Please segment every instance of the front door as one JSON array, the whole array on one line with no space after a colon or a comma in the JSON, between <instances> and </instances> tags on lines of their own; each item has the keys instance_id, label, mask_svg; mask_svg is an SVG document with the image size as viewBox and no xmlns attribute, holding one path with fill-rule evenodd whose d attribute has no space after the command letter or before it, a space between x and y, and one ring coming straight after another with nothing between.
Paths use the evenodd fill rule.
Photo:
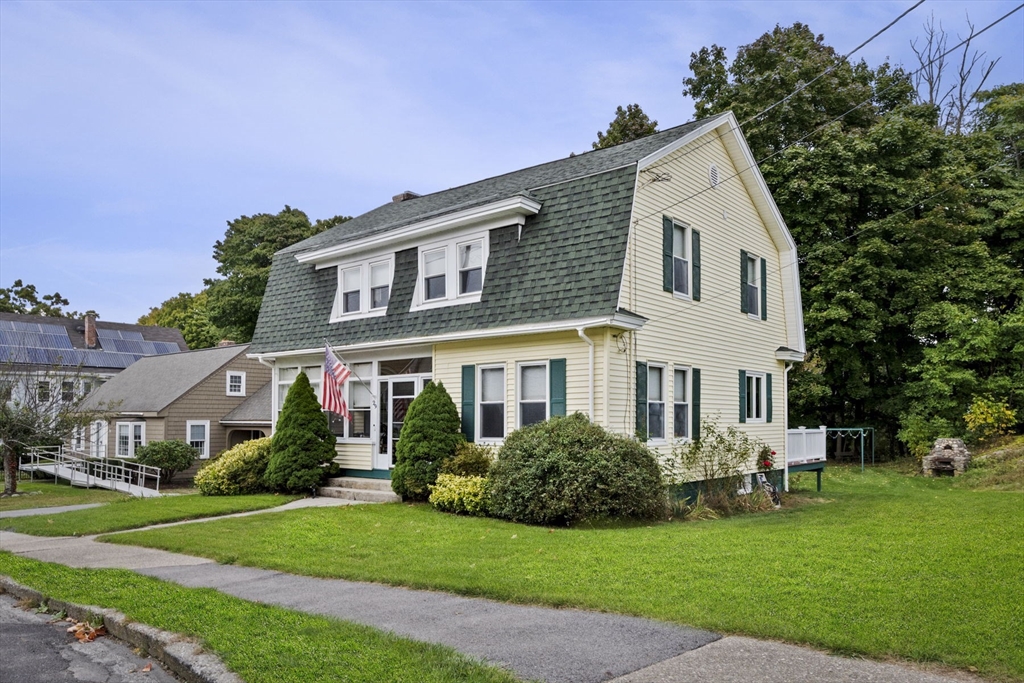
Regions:
<instances>
[{"instance_id":1,"label":"front door","mask_svg":"<svg viewBox=\"0 0 1024 683\"><path fill-rule=\"evenodd\" d=\"M397 443L409 406L422 387L424 381L414 377L396 377L379 380L379 433L377 447L377 461L375 469L390 469L394 467Z\"/></svg>"}]
</instances>

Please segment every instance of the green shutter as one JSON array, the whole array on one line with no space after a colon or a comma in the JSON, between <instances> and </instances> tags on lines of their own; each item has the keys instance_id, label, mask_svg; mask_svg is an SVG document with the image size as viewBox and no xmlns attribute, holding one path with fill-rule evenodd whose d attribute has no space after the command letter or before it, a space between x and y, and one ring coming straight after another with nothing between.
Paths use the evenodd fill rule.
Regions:
<instances>
[{"instance_id":1,"label":"green shutter","mask_svg":"<svg viewBox=\"0 0 1024 683\"><path fill-rule=\"evenodd\" d=\"M700 401L701 371L696 368L691 368L691 403L692 423L691 436L693 441L698 441L700 437Z\"/></svg>"},{"instance_id":2,"label":"green shutter","mask_svg":"<svg viewBox=\"0 0 1024 683\"><path fill-rule=\"evenodd\" d=\"M636 433L638 437L645 441L647 440L647 399L648 367L646 362L636 362Z\"/></svg>"},{"instance_id":3,"label":"green shutter","mask_svg":"<svg viewBox=\"0 0 1024 683\"><path fill-rule=\"evenodd\" d=\"M700 232L692 229L691 233L692 239L691 251L692 271L692 300L699 301L701 297L701 264L700 241Z\"/></svg>"},{"instance_id":4,"label":"green shutter","mask_svg":"<svg viewBox=\"0 0 1024 683\"><path fill-rule=\"evenodd\" d=\"M741 276L740 280L741 288L741 313L749 313L747 298L747 287L748 283L747 276L747 267L748 255L745 250L741 250L740 254L741 260Z\"/></svg>"},{"instance_id":5,"label":"green shutter","mask_svg":"<svg viewBox=\"0 0 1024 683\"><path fill-rule=\"evenodd\" d=\"M674 227L672 219L667 216L663 216L663 287L664 291L673 292L673 247Z\"/></svg>"},{"instance_id":6,"label":"green shutter","mask_svg":"<svg viewBox=\"0 0 1024 683\"><path fill-rule=\"evenodd\" d=\"M739 423L746 423L746 405L747 401L746 392L746 374L745 370L739 370Z\"/></svg>"},{"instance_id":7,"label":"green shutter","mask_svg":"<svg viewBox=\"0 0 1024 683\"><path fill-rule=\"evenodd\" d=\"M772 406L772 374L767 372L765 382L766 412L766 421L770 423L773 417Z\"/></svg>"},{"instance_id":8,"label":"green shutter","mask_svg":"<svg viewBox=\"0 0 1024 683\"><path fill-rule=\"evenodd\" d=\"M476 365L462 365L461 420L461 429L467 441L473 442L475 437L475 387Z\"/></svg>"},{"instance_id":9,"label":"green shutter","mask_svg":"<svg viewBox=\"0 0 1024 683\"><path fill-rule=\"evenodd\" d=\"M761 316L761 320L767 320L767 314L766 307L767 303L766 270L766 259L762 258L760 261L760 276Z\"/></svg>"},{"instance_id":10,"label":"green shutter","mask_svg":"<svg viewBox=\"0 0 1024 683\"><path fill-rule=\"evenodd\" d=\"M549 416L566 416L566 359L551 359L549 362Z\"/></svg>"}]
</instances>

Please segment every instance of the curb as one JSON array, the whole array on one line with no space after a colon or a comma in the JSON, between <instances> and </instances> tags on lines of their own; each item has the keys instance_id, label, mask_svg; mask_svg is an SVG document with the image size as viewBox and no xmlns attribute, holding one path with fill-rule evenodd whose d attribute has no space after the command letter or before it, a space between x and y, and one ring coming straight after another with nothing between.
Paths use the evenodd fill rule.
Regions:
<instances>
[{"instance_id":1,"label":"curb","mask_svg":"<svg viewBox=\"0 0 1024 683\"><path fill-rule=\"evenodd\" d=\"M183 636L131 621L127 616L113 609L79 605L48 597L40 592L22 585L5 576L0 575L0 592L6 592L20 599L27 599L46 604L52 610L63 611L77 621L102 622L109 634L143 651L163 664L176 675L189 683L244 683L243 679L233 672L215 655L203 652L199 644Z\"/></svg>"}]
</instances>

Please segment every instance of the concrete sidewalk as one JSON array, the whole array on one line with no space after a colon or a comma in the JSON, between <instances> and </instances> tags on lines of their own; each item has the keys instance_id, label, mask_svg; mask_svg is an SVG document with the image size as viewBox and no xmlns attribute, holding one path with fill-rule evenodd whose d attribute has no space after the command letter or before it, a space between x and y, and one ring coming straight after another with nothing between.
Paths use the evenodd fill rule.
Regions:
<instances>
[{"instance_id":1,"label":"concrete sidewalk","mask_svg":"<svg viewBox=\"0 0 1024 683\"><path fill-rule=\"evenodd\" d=\"M831 681L855 683L939 683L980 680L969 676L939 675L896 665L837 657L800 647L717 634L646 619L586 611L513 605L489 600L332 579L320 579L238 566L216 564L210 560L145 548L99 543L92 538L42 538L0 531L0 549L28 557L78 567L119 567L191 587L210 587L241 598L368 625L422 641L440 643L510 669L523 678L561 683L617 680L621 683L725 683L754 680L776 683Z\"/></svg>"},{"instance_id":2,"label":"concrete sidewalk","mask_svg":"<svg viewBox=\"0 0 1024 683\"><path fill-rule=\"evenodd\" d=\"M93 503L91 504L84 504L38 508L21 509L5 511L0 511L0 519L49 514L58 514L62 513L88 509L102 506L105 503Z\"/></svg>"}]
</instances>

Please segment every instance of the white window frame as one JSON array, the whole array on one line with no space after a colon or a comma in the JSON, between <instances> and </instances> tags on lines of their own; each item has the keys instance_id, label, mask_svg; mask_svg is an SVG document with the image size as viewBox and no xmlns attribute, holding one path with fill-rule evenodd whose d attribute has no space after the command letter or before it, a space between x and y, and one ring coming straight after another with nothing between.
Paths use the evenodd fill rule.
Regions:
<instances>
[{"instance_id":1,"label":"white window frame","mask_svg":"<svg viewBox=\"0 0 1024 683\"><path fill-rule=\"evenodd\" d=\"M749 297L747 303L748 310L747 314L749 319L756 320L761 320L761 288L762 286L760 274L760 257L748 252L745 266L747 269L747 280L748 292L751 285L755 287L754 303L751 307ZM753 279L750 274L751 264L753 264ZM743 294L747 297L747 291Z\"/></svg>"},{"instance_id":2,"label":"white window frame","mask_svg":"<svg viewBox=\"0 0 1024 683\"><path fill-rule=\"evenodd\" d=\"M673 296L679 299L686 300L692 300L693 282L693 276L692 233L692 229L688 224L677 221L673 221L673 232L672 265L673 283L672 288ZM687 291L683 292L676 290L675 274L677 259L683 260L685 264ZM676 257L675 241L676 229L681 229L682 233L682 249L684 257Z\"/></svg>"},{"instance_id":3,"label":"white window frame","mask_svg":"<svg viewBox=\"0 0 1024 683\"><path fill-rule=\"evenodd\" d=\"M376 422L374 410L378 408L374 390L377 378L376 362L364 361L351 365L370 365L370 370L365 373L361 372L358 379L353 373L343 386L344 396L350 411L355 410L352 394L356 384L364 384L369 392L370 400L369 415L367 424L368 436L355 436L351 435L352 424L351 420L345 420L344 436L336 435L336 443L372 444L374 439L374 426ZM364 407L358 410L366 410Z\"/></svg>"},{"instance_id":4,"label":"white window frame","mask_svg":"<svg viewBox=\"0 0 1024 683\"><path fill-rule=\"evenodd\" d=\"M502 443L506 437L508 417L507 398L507 368L505 363L499 364L478 365L477 370L476 386L478 386L476 406L476 441L480 443ZM494 437L486 437L482 435L483 423L483 405L496 405L497 401L483 402L483 373L487 370L501 370L502 376L501 403L502 409L502 432L500 436Z\"/></svg>"},{"instance_id":5,"label":"white window frame","mask_svg":"<svg viewBox=\"0 0 1024 683\"><path fill-rule=\"evenodd\" d=\"M522 428L522 413L521 404L523 403L522 394L522 372L525 367L543 367L545 371L544 390L544 401L545 415L544 420L550 419L550 372L549 361L525 361L516 363L516 374L515 378L516 392L516 401L515 405L516 415L516 423L517 428ZM534 399L529 402L539 402Z\"/></svg>"},{"instance_id":6,"label":"white window frame","mask_svg":"<svg viewBox=\"0 0 1024 683\"><path fill-rule=\"evenodd\" d=\"M330 322L339 322L355 319L376 317L385 315L389 305L373 308L372 303L371 271L374 266L387 265L389 274L388 283L388 304L393 292L393 288L395 269L395 258L393 252L388 254L382 254L356 261L350 261L337 264L337 288L331 316ZM359 269L359 310L344 312L344 272Z\"/></svg>"},{"instance_id":7,"label":"white window frame","mask_svg":"<svg viewBox=\"0 0 1024 683\"><path fill-rule=\"evenodd\" d=\"M319 365L304 365L300 366L296 365L282 367L278 369L277 393L274 398L276 402L276 415L280 414L287 392L295 380L280 380L280 372L288 370L296 370L296 378L299 372L305 372L310 379L310 382L319 403L321 397L320 393L323 371L323 363ZM309 374L315 371L315 378ZM282 392L282 388L286 389Z\"/></svg>"},{"instance_id":8,"label":"white window frame","mask_svg":"<svg viewBox=\"0 0 1024 683\"><path fill-rule=\"evenodd\" d=\"M120 421L115 423L115 457L120 458L135 458L136 447L146 446L146 423L143 421ZM122 453L120 446L120 432L123 425L128 431L128 446L127 453ZM141 426L141 442L138 444L135 443L134 435L136 426Z\"/></svg>"},{"instance_id":9,"label":"white window frame","mask_svg":"<svg viewBox=\"0 0 1024 683\"><path fill-rule=\"evenodd\" d=\"M668 382L666 377L668 368L666 364L660 363L649 362L647 366L647 420L648 440L657 443L662 443L666 442L667 421L666 410L667 403L665 399ZM662 407L662 435L656 436L651 433L651 405L659 403ZM651 400L651 371L655 369L660 370L661 374L661 401L655 401Z\"/></svg>"},{"instance_id":10,"label":"white window frame","mask_svg":"<svg viewBox=\"0 0 1024 683\"><path fill-rule=\"evenodd\" d=\"M479 302L486 282L489 251L489 231L476 229L472 231L464 231L451 235L446 239L419 246L417 261L417 278L410 311L424 310ZM459 294L459 283L458 253L459 247L474 242L479 242L481 247L481 290L463 294ZM445 249L445 297L429 300L425 299L424 268L426 253Z\"/></svg>"},{"instance_id":11,"label":"white window frame","mask_svg":"<svg viewBox=\"0 0 1024 683\"><path fill-rule=\"evenodd\" d=\"M766 385L766 372L748 371L745 371L745 383L746 403L744 409L746 413L745 423L766 423L767 408ZM752 388L756 388L760 384L760 401L755 400L757 392L751 392ZM759 409L760 417L755 416Z\"/></svg>"},{"instance_id":12,"label":"white window frame","mask_svg":"<svg viewBox=\"0 0 1024 683\"><path fill-rule=\"evenodd\" d=\"M226 376L226 396L233 397L246 397L246 373L243 371L227 371ZM234 377L240 378L240 391L232 391L232 378L236 378Z\"/></svg>"},{"instance_id":13,"label":"white window frame","mask_svg":"<svg viewBox=\"0 0 1024 683\"><path fill-rule=\"evenodd\" d=\"M683 365L674 365L672 369L672 392L673 398L672 405L673 409L672 413L673 429L672 428L673 439L680 441L687 442L691 440L692 415L692 367ZM687 406L686 417L684 421L684 432L683 436L677 435L677 431L676 413L675 409L677 405L683 405ZM684 401L677 401L675 397L675 392L677 385L676 373L685 372L685 377L683 389Z\"/></svg>"},{"instance_id":14,"label":"white window frame","mask_svg":"<svg viewBox=\"0 0 1024 683\"><path fill-rule=\"evenodd\" d=\"M186 425L185 442L192 446L191 430L193 426L203 426L205 435L203 442L203 447L199 451L199 459L209 459L210 455L210 420L187 420Z\"/></svg>"}]
</instances>

